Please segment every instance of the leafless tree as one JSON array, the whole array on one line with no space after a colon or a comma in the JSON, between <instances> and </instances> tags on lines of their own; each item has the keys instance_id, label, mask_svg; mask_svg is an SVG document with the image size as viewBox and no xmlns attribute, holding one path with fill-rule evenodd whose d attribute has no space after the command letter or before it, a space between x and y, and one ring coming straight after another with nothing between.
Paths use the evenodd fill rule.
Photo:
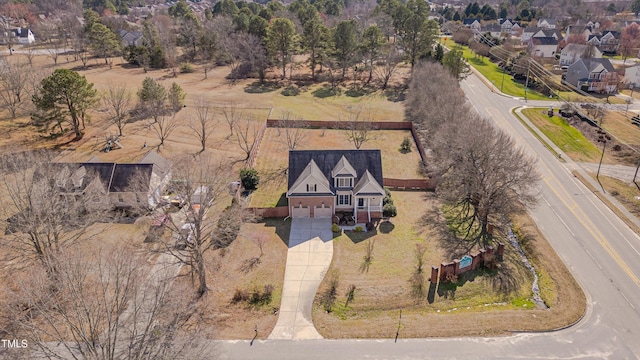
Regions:
<instances>
[{"instance_id":1,"label":"leafless tree","mask_svg":"<svg viewBox=\"0 0 640 360\"><path fill-rule=\"evenodd\" d=\"M294 150L305 141L308 136L308 132L307 130L309 127L308 123L304 122L300 118L296 118L289 112L287 111L282 114L282 120L276 123L276 127L278 130L278 137L282 133L284 133L284 138L281 142L285 144L289 150Z\"/></svg>"},{"instance_id":2,"label":"leafless tree","mask_svg":"<svg viewBox=\"0 0 640 360\"><path fill-rule=\"evenodd\" d=\"M238 145L245 154L245 158L241 160L246 162L250 159L256 148L258 144L259 136L259 130L255 123L249 120L245 120L236 124L236 138Z\"/></svg>"},{"instance_id":3,"label":"leafless tree","mask_svg":"<svg viewBox=\"0 0 640 360\"><path fill-rule=\"evenodd\" d=\"M104 219L106 212L110 208L104 185L96 174L87 173L77 166L53 163L53 154L46 152L26 152L4 156L0 162L0 184L7 195L0 198L0 219L5 229L5 236L1 238L0 243L7 264L26 265L37 261L52 274L56 272L57 256L66 249L93 235L90 226L98 219Z\"/></svg>"},{"instance_id":4,"label":"leafless tree","mask_svg":"<svg viewBox=\"0 0 640 360\"><path fill-rule=\"evenodd\" d=\"M22 64L14 62L7 62L6 65L0 68L0 100L3 107L9 110L12 118L15 118L23 103L26 99L26 92L25 88L27 83L28 71L27 67Z\"/></svg>"},{"instance_id":5,"label":"leafless tree","mask_svg":"<svg viewBox=\"0 0 640 360\"><path fill-rule=\"evenodd\" d=\"M460 89L457 81L439 64L428 62L421 64L414 69L405 102L405 117L407 121L411 121L420 129L422 134L428 138L437 131L438 127L462 117L468 117L471 110L467 103L466 99Z\"/></svg>"},{"instance_id":6,"label":"leafless tree","mask_svg":"<svg viewBox=\"0 0 640 360\"><path fill-rule=\"evenodd\" d=\"M374 139L375 138L374 131L376 128L372 121L373 115L370 109L363 109L360 107L356 107L358 108L350 110L349 119L346 124L345 134L348 140L353 143L356 149L360 149L365 143Z\"/></svg>"},{"instance_id":7,"label":"leafless tree","mask_svg":"<svg viewBox=\"0 0 640 360\"><path fill-rule=\"evenodd\" d=\"M189 128L191 129L201 145L201 149L200 152L205 152L207 141L213 133L217 124L216 120L214 118L212 109L208 101L204 98L200 98L196 100L195 110L196 112L196 117L189 122Z\"/></svg>"},{"instance_id":8,"label":"leafless tree","mask_svg":"<svg viewBox=\"0 0 640 360\"><path fill-rule=\"evenodd\" d=\"M242 111L238 109L236 105L232 103L230 106L226 106L222 108L222 112L226 123L228 127L230 132L228 137L233 136L234 130L237 126L240 121L245 117Z\"/></svg>"},{"instance_id":9,"label":"leafless tree","mask_svg":"<svg viewBox=\"0 0 640 360\"><path fill-rule=\"evenodd\" d=\"M129 112L132 107L132 94L126 84L116 84L110 83L102 98L103 106L105 106L109 113L109 121L117 127L119 136L123 136L123 130L128 121Z\"/></svg>"},{"instance_id":10,"label":"leafless tree","mask_svg":"<svg viewBox=\"0 0 640 360\"><path fill-rule=\"evenodd\" d=\"M26 58L30 67L34 66L33 65L33 60L36 56L36 52L33 46L27 45L26 45L22 47L24 57Z\"/></svg>"},{"instance_id":11,"label":"leafless tree","mask_svg":"<svg viewBox=\"0 0 640 360\"><path fill-rule=\"evenodd\" d=\"M148 125L160 142L157 146L159 150L164 144L165 140L167 140L172 133L180 126L179 120L174 112L173 114L168 114L158 115L155 121L148 120Z\"/></svg>"},{"instance_id":12,"label":"leafless tree","mask_svg":"<svg viewBox=\"0 0 640 360\"><path fill-rule=\"evenodd\" d=\"M402 57L393 43L388 45L386 45L386 49L383 54L384 58L383 62L374 67L374 72L378 80L381 84L382 91L386 89L391 78L395 73L399 64L402 60Z\"/></svg>"},{"instance_id":13,"label":"leafless tree","mask_svg":"<svg viewBox=\"0 0 640 360\"><path fill-rule=\"evenodd\" d=\"M490 224L500 224L504 218L525 210L527 206L535 204L537 195L535 191L539 177L535 167L535 161L519 148L507 134L476 114L473 114L440 127L432 137L431 146L439 176L438 191L439 197L447 206L447 210L455 229L455 234L479 246L484 246L491 242L491 235L488 230Z\"/></svg>"},{"instance_id":14,"label":"leafless tree","mask_svg":"<svg viewBox=\"0 0 640 360\"><path fill-rule=\"evenodd\" d=\"M148 267L142 258L129 249L120 247L94 250L88 256L76 251L60 257L57 279L53 279L39 267L33 267L27 280L11 293L12 307L16 312L15 327L25 334L29 342L36 350L33 356L63 359L145 359L210 358L211 349L197 328L187 329L188 318L197 318L193 304L195 300L186 295L183 288L174 283L175 274L160 266Z\"/></svg>"},{"instance_id":15,"label":"leafless tree","mask_svg":"<svg viewBox=\"0 0 640 360\"><path fill-rule=\"evenodd\" d=\"M196 160L192 158L174 159L175 166L173 172L177 178L172 191L184 200L183 213L184 222L177 221L175 216L169 227L173 234L172 239L165 243L164 251L174 257L188 267L196 285L198 298L202 296L208 291L207 274L205 259L206 252L215 248L216 234L216 220L220 216L218 203L223 199L228 198L224 196L227 192L227 185L233 177L230 164L214 161L210 156L200 156Z\"/></svg>"}]
</instances>

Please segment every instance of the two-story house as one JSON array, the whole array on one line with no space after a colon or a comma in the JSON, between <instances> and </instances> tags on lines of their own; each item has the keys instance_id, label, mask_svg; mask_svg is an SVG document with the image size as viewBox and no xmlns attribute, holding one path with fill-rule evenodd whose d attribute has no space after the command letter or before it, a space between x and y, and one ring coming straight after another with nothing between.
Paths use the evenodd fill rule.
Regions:
<instances>
[{"instance_id":1,"label":"two-story house","mask_svg":"<svg viewBox=\"0 0 640 360\"><path fill-rule=\"evenodd\" d=\"M563 68L568 68L572 64L581 59L592 58L602 58L602 53L596 46L583 44L571 43L564 47L561 52L560 59L560 66Z\"/></svg>"},{"instance_id":2,"label":"two-story house","mask_svg":"<svg viewBox=\"0 0 640 360\"><path fill-rule=\"evenodd\" d=\"M537 27L541 28L550 29L555 29L556 27L556 21L555 19L545 18L540 18L537 23Z\"/></svg>"},{"instance_id":3,"label":"two-story house","mask_svg":"<svg viewBox=\"0 0 640 360\"><path fill-rule=\"evenodd\" d=\"M556 38L550 37L532 37L529 41L527 50L530 56L545 58L550 58L555 56L558 46L558 42Z\"/></svg>"},{"instance_id":4,"label":"two-story house","mask_svg":"<svg viewBox=\"0 0 640 360\"><path fill-rule=\"evenodd\" d=\"M382 217L382 209L385 192L383 186L381 155L380 150L289 150L288 190L286 196L288 200L289 216L294 217L331 217L337 213L346 213L352 216L357 222L362 223Z\"/></svg>"},{"instance_id":5,"label":"two-story house","mask_svg":"<svg viewBox=\"0 0 640 360\"><path fill-rule=\"evenodd\" d=\"M584 91L588 91L609 94L616 93L619 81L619 76L608 59L602 59L592 58L590 59L580 59L568 67L566 77L566 82L579 88Z\"/></svg>"}]
</instances>

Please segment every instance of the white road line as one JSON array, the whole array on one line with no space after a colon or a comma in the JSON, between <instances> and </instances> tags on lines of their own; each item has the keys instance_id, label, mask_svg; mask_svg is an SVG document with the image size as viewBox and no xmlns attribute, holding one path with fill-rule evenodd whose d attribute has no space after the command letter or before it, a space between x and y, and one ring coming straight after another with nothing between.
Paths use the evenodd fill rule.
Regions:
<instances>
[{"instance_id":1,"label":"white road line","mask_svg":"<svg viewBox=\"0 0 640 360\"><path fill-rule=\"evenodd\" d=\"M554 209L552 208L550 208L551 210L556 216L559 220L571 234L575 239L575 235L573 232Z\"/></svg>"}]
</instances>

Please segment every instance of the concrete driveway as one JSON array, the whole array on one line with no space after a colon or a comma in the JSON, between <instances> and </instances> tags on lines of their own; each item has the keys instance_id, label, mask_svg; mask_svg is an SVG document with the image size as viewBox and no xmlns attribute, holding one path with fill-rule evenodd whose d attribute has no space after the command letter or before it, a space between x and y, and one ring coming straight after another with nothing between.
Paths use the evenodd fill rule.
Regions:
<instances>
[{"instance_id":1,"label":"concrete driveway","mask_svg":"<svg viewBox=\"0 0 640 360\"><path fill-rule=\"evenodd\" d=\"M292 218L282 297L277 324L268 339L323 339L312 324L312 305L318 288L331 262L333 253L331 222L331 218Z\"/></svg>"}]
</instances>

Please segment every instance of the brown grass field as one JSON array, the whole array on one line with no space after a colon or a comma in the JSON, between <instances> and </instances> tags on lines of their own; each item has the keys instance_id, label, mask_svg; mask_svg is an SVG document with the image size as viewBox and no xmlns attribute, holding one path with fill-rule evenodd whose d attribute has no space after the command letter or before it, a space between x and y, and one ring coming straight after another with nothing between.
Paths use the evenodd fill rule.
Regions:
<instances>
[{"instance_id":1,"label":"brown grass field","mask_svg":"<svg viewBox=\"0 0 640 360\"><path fill-rule=\"evenodd\" d=\"M449 260L421 218L433 201L421 200L422 193L393 192L400 216L392 220L396 228L389 234L377 233L373 260L368 273L358 273L365 241L355 243L346 234L336 239L333 268L339 268L341 276L339 295L341 302L347 285L357 285L355 301L342 312L347 320L315 310L314 319L320 332L328 337L392 337L395 333L398 307L405 306L401 334L411 337L498 334L520 329L543 329L556 328L574 322L584 310L584 296L551 248L532 225L523 226L532 237L529 248L536 257L540 272L547 275L546 290L550 311L520 309L516 304L526 303L528 280L514 262L508 265L520 280L508 295L507 305L483 305L504 302L501 294L486 292L492 283L483 276L436 297L434 302L416 305L406 296L407 280L411 273L414 243L424 242L427 247L425 267ZM229 68L215 68L205 80L202 71L171 78L167 70L148 71L127 66L115 58L113 69L92 63L91 69L78 71L103 92L110 83L125 83L135 93L145 77L150 76L169 87L174 80L187 92L186 107L177 114L182 124L159 152L169 159L184 153L195 154L199 149L187 126L194 113L193 106L200 97L215 107L235 106L246 114L246 118L257 130L268 116L279 119L289 112L291 117L312 120L346 120L357 109L371 110L373 120L402 120L404 103L390 101L380 91L360 96L348 96L344 88L341 95L323 98L316 96L323 85L301 86L298 96L283 96L279 87L256 87L253 80L230 82L224 78L229 73ZM238 239L222 254L218 251L209 253L207 260L211 291L201 304L205 322L211 326L219 339L251 339L255 325L259 328L259 338L265 338L274 327L281 294L289 228L277 219L268 219L263 222L245 224ZM0 114L0 152L39 147L57 148L63 161L85 161L96 155L103 161L129 162L139 160L148 149L141 149L145 140L152 149L158 142L143 121L127 125L120 141L125 148L104 153L105 136L116 133L116 129L107 122L104 109L97 108L81 142L69 142L70 136L47 141L31 126L27 115L14 120L8 119L6 113ZM260 190L254 194L252 205L274 206L285 187L286 148L279 140L275 129L268 129L256 163L262 179ZM419 156L416 150L405 155L397 150L408 131L378 131L375 139L362 148L382 148L384 176L400 178L419 178ZM230 136L221 114L216 111L219 123L206 151L217 158L235 161L237 169L242 166L243 155L234 136ZM145 250L142 240L146 234L149 219L141 219L133 225L119 225L101 233L101 241L131 244L134 249ZM339 130L308 130L310 136L300 149L353 148ZM260 288L267 284L275 286L271 304L257 308L230 302L236 290ZM247 260L258 255L259 250L254 241L258 235L267 238L261 263L247 271L240 270ZM52 69L52 60L44 55L36 58L36 66ZM79 69L79 63L67 62L61 57L59 66ZM12 60L20 60L20 55L13 55Z\"/></svg>"}]
</instances>

